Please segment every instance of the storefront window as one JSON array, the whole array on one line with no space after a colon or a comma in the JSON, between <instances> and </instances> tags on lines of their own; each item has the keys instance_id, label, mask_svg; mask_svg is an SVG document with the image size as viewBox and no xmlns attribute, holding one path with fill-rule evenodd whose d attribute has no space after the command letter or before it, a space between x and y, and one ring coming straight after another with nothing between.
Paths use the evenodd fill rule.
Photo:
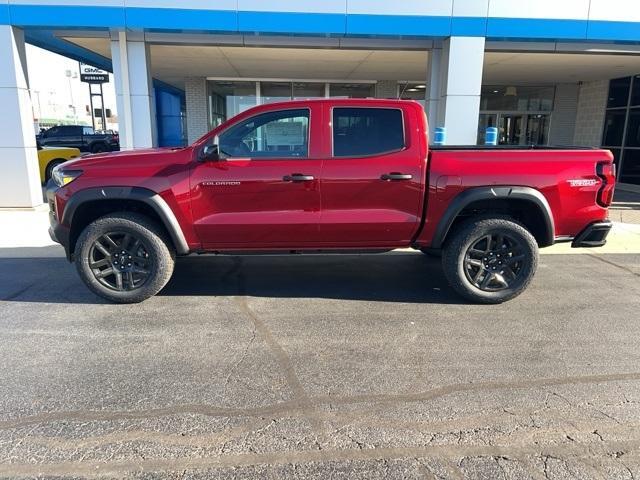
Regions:
<instances>
[{"instance_id":1,"label":"storefront window","mask_svg":"<svg viewBox=\"0 0 640 480\"><path fill-rule=\"evenodd\" d=\"M629 92L631 83L631 77L624 77L626 78L616 79L610 82L609 94L607 108L625 107L628 103Z\"/></svg>"},{"instance_id":2,"label":"storefront window","mask_svg":"<svg viewBox=\"0 0 640 480\"><path fill-rule=\"evenodd\" d=\"M292 96L294 100L303 100L310 99L321 98L325 97L325 83L308 83L294 82L292 88Z\"/></svg>"},{"instance_id":3,"label":"storefront window","mask_svg":"<svg viewBox=\"0 0 640 480\"><path fill-rule=\"evenodd\" d=\"M555 94L555 88L543 86L483 86L481 97L481 112L479 121L478 144L485 143L486 129L490 127L498 127L498 144L503 145L547 145L549 137L549 129Z\"/></svg>"},{"instance_id":4,"label":"storefront window","mask_svg":"<svg viewBox=\"0 0 640 480\"><path fill-rule=\"evenodd\" d=\"M622 164L619 178L620 182L625 183L640 185L640 149L625 149L622 160Z\"/></svg>"},{"instance_id":5,"label":"storefront window","mask_svg":"<svg viewBox=\"0 0 640 480\"><path fill-rule=\"evenodd\" d=\"M291 100L292 96L292 86L291 82L260 82L261 102L263 104L267 104Z\"/></svg>"},{"instance_id":6,"label":"storefront window","mask_svg":"<svg viewBox=\"0 0 640 480\"><path fill-rule=\"evenodd\" d=\"M609 86L608 106L605 117L602 142L602 146L611 150L614 156L620 182L640 185L640 75L611 80Z\"/></svg>"},{"instance_id":7,"label":"storefront window","mask_svg":"<svg viewBox=\"0 0 640 480\"><path fill-rule=\"evenodd\" d=\"M625 147L640 147L640 108L630 109L629 115L627 131L625 142Z\"/></svg>"},{"instance_id":8,"label":"storefront window","mask_svg":"<svg viewBox=\"0 0 640 480\"><path fill-rule=\"evenodd\" d=\"M633 80L633 89L631 99L631 106L640 106L640 75L636 75Z\"/></svg>"},{"instance_id":9,"label":"storefront window","mask_svg":"<svg viewBox=\"0 0 640 480\"><path fill-rule=\"evenodd\" d=\"M229 118L256 105L256 86L255 82L240 81L211 81L208 83L209 93L209 128L213 129Z\"/></svg>"},{"instance_id":10,"label":"storefront window","mask_svg":"<svg viewBox=\"0 0 640 480\"><path fill-rule=\"evenodd\" d=\"M555 87L515 86L483 86L481 96L481 110L486 111L500 111L543 112L552 111L553 107L555 91Z\"/></svg>"},{"instance_id":11,"label":"storefront window","mask_svg":"<svg viewBox=\"0 0 640 480\"><path fill-rule=\"evenodd\" d=\"M329 85L329 97L350 98L371 98L375 96L375 84L341 83L337 83Z\"/></svg>"},{"instance_id":12,"label":"storefront window","mask_svg":"<svg viewBox=\"0 0 640 480\"><path fill-rule=\"evenodd\" d=\"M603 144L606 146L621 146L623 139L625 122L626 110L613 110L607 112L605 117L603 139Z\"/></svg>"}]
</instances>

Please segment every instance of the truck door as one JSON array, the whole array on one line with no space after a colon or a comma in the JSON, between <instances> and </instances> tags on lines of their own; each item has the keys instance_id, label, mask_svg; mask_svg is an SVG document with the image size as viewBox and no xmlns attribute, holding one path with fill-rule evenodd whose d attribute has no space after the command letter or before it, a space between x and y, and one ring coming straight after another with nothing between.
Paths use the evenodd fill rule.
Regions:
<instances>
[{"instance_id":1,"label":"truck door","mask_svg":"<svg viewBox=\"0 0 640 480\"><path fill-rule=\"evenodd\" d=\"M60 146L69 147L74 147L79 148L82 143L82 126L60 126L60 135L57 139L56 145Z\"/></svg>"},{"instance_id":2,"label":"truck door","mask_svg":"<svg viewBox=\"0 0 640 480\"><path fill-rule=\"evenodd\" d=\"M318 139L322 113L321 104L305 107L269 110L241 120L218 134L218 144L221 160L196 162L192 170L191 179L192 208L195 228L205 248L228 249L259 248L303 246L317 241L320 215L320 177L322 160L317 157Z\"/></svg>"},{"instance_id":3,"label":"truck door","mask_svg":"<svg viewBox=\"0 0 640 480\"><path fill-rule=\"evenodd\" d=\"M420 223L424 193L426 160L417 129L418 124L417 109L368 106L327 106L325 113L332 121L326 125L326 136L333 144L328 158L323 165L321 185L322 195L322 211L320 225L320 236L322 241L339 246L376 246L409 244Z\"/></svg>"}]
</instances>

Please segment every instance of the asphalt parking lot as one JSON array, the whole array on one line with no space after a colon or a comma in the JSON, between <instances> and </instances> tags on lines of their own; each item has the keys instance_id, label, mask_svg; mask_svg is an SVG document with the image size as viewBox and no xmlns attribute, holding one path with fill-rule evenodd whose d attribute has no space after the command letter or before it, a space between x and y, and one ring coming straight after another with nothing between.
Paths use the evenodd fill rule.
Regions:
<instances>
[{"instance_id":1,"label":"asphalt parking lot","mask_svg":"<svg viewBox=\"0 0 640 480\"><path fill-rule=\"evenodd\" d=\"M518 299L500 306L479 306L462 303L447 286L437 260L404 250L382 255L237 257L207 256L180 259L173 279L160 295L135 307L106 304L88 292L56 246L0 249L0 477L211 478L589 478L640 479L640 254L544 255L534 284Z\"/></svg>"}]
</instances>

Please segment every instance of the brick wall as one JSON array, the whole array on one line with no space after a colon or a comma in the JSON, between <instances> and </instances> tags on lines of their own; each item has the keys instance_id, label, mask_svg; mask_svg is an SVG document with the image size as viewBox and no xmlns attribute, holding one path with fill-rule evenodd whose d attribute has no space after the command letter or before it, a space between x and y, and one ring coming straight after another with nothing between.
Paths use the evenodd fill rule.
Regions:
<instances>
[{"instance_id":1,"label":"brick wall","mask_svg":"<svg viewBox=\"0 0 640 480\"><path fill-rule=\"evenodd\" d=\"M580 86L574 138L574 144L580 146L600 146L601 142L608 91L609 80L598 80L600 81L585 82Z\"/></svg>"},{"instance_id":2,"label":"brick wall","mask_svg":"<svg viewBox=\"0 0 640 480\"><path fill-rule=\"evenodd\" d=\"M553 113L550 126L549 141L550 145L573 145L575 132L578 103L579 84L557 84L556 89Z\"/></svg>"},{"instance_id":3,"label":"brick wall","mask_svg":"<svg viewBox=\"0 0 640 480\"><path fill-rule=\"evenodd\" d=\"M206 81L206 77L187 77L185 81L186 112L187 120L187 128L188 144L192 143L203 135L208 132L207 96Z\"/></svg>"}]
</instances>

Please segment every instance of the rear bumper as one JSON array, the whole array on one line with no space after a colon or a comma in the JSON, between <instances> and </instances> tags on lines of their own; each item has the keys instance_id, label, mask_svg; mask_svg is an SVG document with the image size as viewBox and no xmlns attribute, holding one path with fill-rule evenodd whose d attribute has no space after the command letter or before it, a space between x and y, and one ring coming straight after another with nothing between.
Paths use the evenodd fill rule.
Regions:
<instances>
[{"instance_id":1,"label":"rear bumper","mask_svg":"<svg viewBox=\"0 0 640 480\"><path fill-rule=\"evenodd\" d=\"M612 222L608 220L592 223L576 236L572 243L572 248L591 248L604 246L606 243L606 239L612 227Z\"/></svg>"}]
</instances>

